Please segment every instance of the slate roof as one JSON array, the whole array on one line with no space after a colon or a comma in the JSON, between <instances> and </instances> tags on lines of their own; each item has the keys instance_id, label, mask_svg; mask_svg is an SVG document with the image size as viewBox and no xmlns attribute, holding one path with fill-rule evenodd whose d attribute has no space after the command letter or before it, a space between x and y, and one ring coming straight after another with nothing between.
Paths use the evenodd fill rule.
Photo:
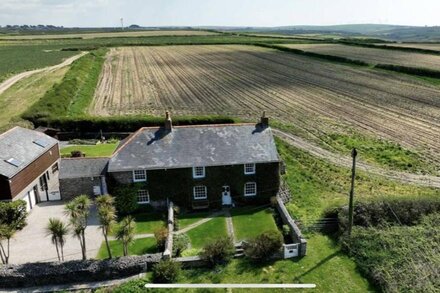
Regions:
<instances>
[{"instance_id":1,"label":"slate roof","mask_svg":"<svg viewBox=\"0 0 440 293\"><path fill-rule=\"evenodd\" d=\"M0 135L0 174L8 178L11 178L39 157L45 153L51 148L59 142L57 140L40 132L20 127L15 127ZM13 164L6 162L12 158L17 164Z\"/></svg>"},{"instance_id":2,"label":"slate roof","mask_svg":"<svg viewBox=\"0 0 440 293\"><path fill-rule=\"evenodd\" d=\"M103 175L105 175L109 158L62 158L60 164L60 171L59 178L62 179L74 178L97 177Z\"/></svg>"},{"instance_id":3,"label":"slate roof","mask_svg":"<svg viewBox=\"0 0 440 293\"><path fill-rule=\"evenodd\" d=\"M271 129L252 124L234 124L231 125L174 126L172 132L167 132L163 127L143 128L139 130L119 147L110 160L108 170L110 172L127 171L137 169L162 169L183 168L197 166L208 166L231 165L249 163L278 162L279 159Z\"/></svg>"}]
</instances>

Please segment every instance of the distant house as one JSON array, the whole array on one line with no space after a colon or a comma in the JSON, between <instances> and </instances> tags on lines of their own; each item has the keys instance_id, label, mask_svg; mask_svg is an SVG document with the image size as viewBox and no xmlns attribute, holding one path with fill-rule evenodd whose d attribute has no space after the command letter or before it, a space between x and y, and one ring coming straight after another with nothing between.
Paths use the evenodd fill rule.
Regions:
<instances>
[{"instance_id":1,"label":"distant house","mask_svg":"<svg viewBox=\"0 0 440 293\"><path fill-rule=\"evenodd\" d=\"M31 210L37 203L47 201L56 200L60 199L58 175L59 171L59 163L60 157L58 141L40 132L35 131L19 127L16 127L0 135L0 200L16 200L21 199L27 201L27 209Z\"/></svg>"},{"instance_id":2,"label":"distant house","mask_svg":"<svg viewBox=\"0 0 440 293\"><path fill-rule=\"evenodd\" d=\"M210 125L192 126L173 126L168 112L164 127L153 127L140 129L122 142L109 161L107 173L109 178L113 185L129 184L137 188L138 203L143 204L161 205L165 203L168 198L179 205L195 209L211 207L218 207L235 203L267 203L271 197L277 195L280 180L279 175L280 160L278 155L273 136L266 117L262 117L261 123L255 124Z\"/></svg>"}]
</instances>

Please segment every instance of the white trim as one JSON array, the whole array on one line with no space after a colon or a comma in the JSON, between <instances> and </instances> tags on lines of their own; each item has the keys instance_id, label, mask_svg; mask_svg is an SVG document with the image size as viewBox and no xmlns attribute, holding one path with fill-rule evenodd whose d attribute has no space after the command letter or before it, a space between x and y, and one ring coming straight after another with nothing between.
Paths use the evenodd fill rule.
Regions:
<instances>
[{"instance_id":1,"label":"white trim","mask_svg":"<svg viewBox=\"0 0 440 293\"><path fill-rule=\"evenodd\" d=\"M150 203L150 198L148 190L138 190L137 195L137 203L140 204L146 204ZM139 201L139 198L140 196L147 197L147 200L145 201ZM138 194L142 192L145 192L145 195L139 195L141 194Z\"/></svg>"},{"instance_id":2,"label":"white trim","mask_svg":"<svg viewBox=\"0 0 440 293\"><path fill-rule=\"evenodd\" d=\"M207 199L207 187L202 185L197 185L199 186L194 186L193 189L193 198L197 200L202 199ZM204 192L203 190L204 196L198 196L195 194L199 192L196 192L196 188L204 188Z\"/></svg>"},{"instance_id":3,"label":"white trim","mask_svg":"<svg viewBox=\"0 0 440 293\"><path fill-rule=\"evenodd\" d=\"M256 196L257 192L257 186L256 182L246 182L244 186L244 196L248 197L252 196ZM251 184L253 185L255 190L254 191L253 193L247 193L247 185L250 185Z\"/></svg>"},{"instance_id":4,"label":"white trim","mask_svg":"<svg viewBox=\"0 0 440 293\"><path fill-rule=\"evenodd\" d=\"M247 175L252 175L256 173L256 164L254 163L248 163L244 164L244 174ZM247 168L250 167L252 168L252 171L247 171Z\"/></svg>"},{"instance_id":5,"label":"white trim","mask_svg":"<svg viewBox=\"0 0 440 293\"><path fill-rule=\"evenodd\" d=\"M193 172L193 177L194 179L203 178L205 177L205 167L201 166L196 166L192 168ZM197 175L197 168L202 168L202 174Z\"/></svg>"},{"instance_id":6,"label":"white trim","mask_svg":"<svg viewBox=\"0 0 440 293\"><path fill-rule=\"evenodd\" d=\"M133 182L146 182L147 180L147 175L146 170L133 170L132 172L133 178ZM146 177L141 179L136 179L136 172L143 172L143 177Z\"/></svg>"}]
</instances>

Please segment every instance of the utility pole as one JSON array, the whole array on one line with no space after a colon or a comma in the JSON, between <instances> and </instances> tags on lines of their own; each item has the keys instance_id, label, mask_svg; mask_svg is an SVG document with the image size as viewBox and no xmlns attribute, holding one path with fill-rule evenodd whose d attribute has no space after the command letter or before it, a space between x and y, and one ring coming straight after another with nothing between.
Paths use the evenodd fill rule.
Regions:
<instances>
[{"instance_id":1,"label":"utility pole","mask_svg":"<svg viewBox=\"0 0 440 293\"><path fill-rule=\"evenodd\" d=\"M351 153L352 159L353 157L352 170L351 185L349 201L349 213L348 218L349 216L348 231L348 235L352 235L351 234L353 223L353 205L354 191L355 175L356 161L357 151L354 147Z\"/></svg>"}]
</instances>

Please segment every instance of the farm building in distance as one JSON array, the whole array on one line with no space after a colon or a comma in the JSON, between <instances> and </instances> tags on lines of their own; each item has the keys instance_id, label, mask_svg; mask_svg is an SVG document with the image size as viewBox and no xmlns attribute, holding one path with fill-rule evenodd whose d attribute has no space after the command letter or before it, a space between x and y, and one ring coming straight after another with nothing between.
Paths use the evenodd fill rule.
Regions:
<instances>
[{"instance_id":1,"label":"farm building in distance","mask_svg":"<svg viewBox=\"0 0 440 293\"><path fill-rule=\"evenodd\" d=\"M16 200L21 199L27 202L27 210L31 210L38 202L60 200L59 183L58 178L60 157L58 141L42 133L20 127L16 127L0 135L0 200Z\"/></svg>"}]
</instances>

